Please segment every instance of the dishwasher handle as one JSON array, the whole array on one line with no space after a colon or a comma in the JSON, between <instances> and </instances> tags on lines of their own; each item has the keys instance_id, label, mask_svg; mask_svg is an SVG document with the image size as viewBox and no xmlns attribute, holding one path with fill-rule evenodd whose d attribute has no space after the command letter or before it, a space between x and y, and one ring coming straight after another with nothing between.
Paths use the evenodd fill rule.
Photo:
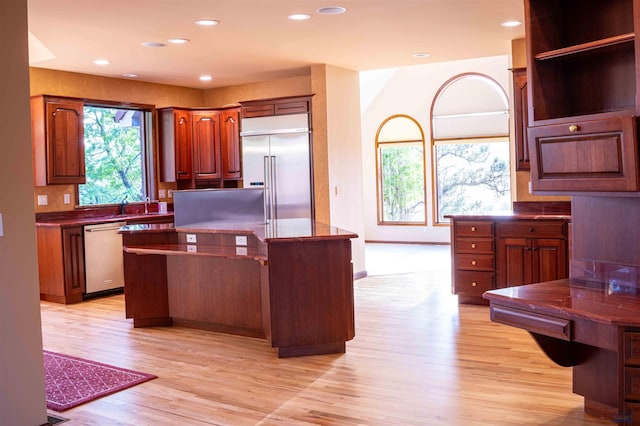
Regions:
<instances>
[{"instance_id":1,"label":"dishwasher handle","mask_svg":"<svg viewBox=\"0 0 640 426\"><path fill-rule=\"evenodd\" d=\"M121 227L126 225L126 223L124 222L120 222L111 226L89 226L85 227L85 232L97 232L108 231L119 230Z\"/></svg>"}]
</instances>

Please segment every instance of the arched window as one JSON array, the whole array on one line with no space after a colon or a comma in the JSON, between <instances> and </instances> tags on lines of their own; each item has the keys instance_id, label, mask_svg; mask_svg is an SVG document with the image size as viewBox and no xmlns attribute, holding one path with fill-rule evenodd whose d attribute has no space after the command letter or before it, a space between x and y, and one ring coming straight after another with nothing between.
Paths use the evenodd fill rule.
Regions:
<instances>
[{"instance_id":1,"label":"arched window","mask_svg":"<svg viewBox=\"0 0 640 426\"><path fill-rule=\"evenodd\" d=\"M407 115L395 115L386 119L378 128L376 139L377 198L378 202L378 223L385 225L426 225L425 192L425 149L424 134L418 122Z\"/></svg>"},{"instance_id":2,"label":"arched window","mask_svg":"<svg viewBox=\"0 0 640 426\"><path fill-rule=\"evenodd\" d=\"M459 214L485 214L501 210L509 210L510 206L509 129L509 115L507 95L501 86L488 76L474 73L466 73L452 78L440 88L433 101L431 112L431 119L434 185L434 223L448 223L446 215Z\"/></svg>"}]
</instances>

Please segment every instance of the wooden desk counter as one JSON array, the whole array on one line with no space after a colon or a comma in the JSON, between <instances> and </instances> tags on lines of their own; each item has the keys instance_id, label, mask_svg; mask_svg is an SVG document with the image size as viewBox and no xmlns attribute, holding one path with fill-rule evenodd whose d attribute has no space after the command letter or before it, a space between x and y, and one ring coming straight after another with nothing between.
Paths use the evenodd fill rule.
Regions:
<instances>
[{"instance_id":1,"label":"wooden desk counter","mask_svg":"<svg viewBox=\"0 0 640 426\"><path fill-rule=\"evenodd\" d=\"M200 223L177 228L166 225L137 225L123 228L126 316L134 320L134 327L180 325L267 339L281 357L345 352L345 342L354 337L353 291L353 273L351 259L351 238L358 237L354 233L314 221L300 219L278 220L271 225L237 225L229 223Z\"/></svg>"},{"instance_id":2,"label":"wooden desk counter","mask_svg":"<svg viewBox=\"0 0 640 426\"><path fill-rule=\"evenodd\" d=\"M486 292L483 297L490 301L491 317L493 321L525 329L531 334L545 353L559 365L573 367L573 392L585 397L585 412L619 422L638 424L640 420L640 293L638 288L621 286L614 284L593 283L574 279L560 280L494 290Z\"/></svg>"}]
</instances>

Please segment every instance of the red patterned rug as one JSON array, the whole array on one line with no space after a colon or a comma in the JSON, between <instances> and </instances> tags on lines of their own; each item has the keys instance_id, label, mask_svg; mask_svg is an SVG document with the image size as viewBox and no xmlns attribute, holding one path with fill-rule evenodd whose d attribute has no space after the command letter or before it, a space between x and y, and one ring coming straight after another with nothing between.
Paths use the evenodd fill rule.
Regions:
<instances>
[{"instance_id":1,"label":"red patterned rug","mask_svg":"<svg viewBox=\"0 0 640 426\"><path fill-rule=\"evenodd\" d=\"M44 357L47 408L60 412L76 406L122 390L155 378L156 376L125 369L66 355L56 353L44 350Z\"/></svg>"}]
</instances>

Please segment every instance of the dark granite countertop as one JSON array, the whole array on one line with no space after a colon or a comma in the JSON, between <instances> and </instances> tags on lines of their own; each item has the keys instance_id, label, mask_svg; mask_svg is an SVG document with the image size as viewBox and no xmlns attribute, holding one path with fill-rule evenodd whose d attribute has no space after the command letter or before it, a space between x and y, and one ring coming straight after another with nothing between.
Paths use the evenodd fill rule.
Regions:
<instances>
[{"instance_id":1,"label":"dark granite countertop","mask_svg":"<svg viewBox=\"0 0 640 426\"><path fill-rule=\"evenodd\" d=\"M179 232L208 233L233 233L254 234L258 239L263 241L301 239L309 240L318 239L334 239L357 238L358 234L330 225L309 219L278 219L269 224L241 224L226 222L203 222L175 227L164 224L153 224L129 225L122 228L121 233L154 232L165 232L171 230Z\"/></svg>"},{"instance_id":2,"label":"dark granite countertop","mask_svg":"<svg viewBox=\"0 0 640 426\"><path fill-rule=\"evenodd\" d=\"M564 318L573 318L578 317L602 323L623 326L640 326L640 289L632 287L625 287L612 284L598 283L574 279L563 279L559 280L493 290L484 293L483 297L493 304L500 304L548 315Z\"/></svg>"}]
</instances>

